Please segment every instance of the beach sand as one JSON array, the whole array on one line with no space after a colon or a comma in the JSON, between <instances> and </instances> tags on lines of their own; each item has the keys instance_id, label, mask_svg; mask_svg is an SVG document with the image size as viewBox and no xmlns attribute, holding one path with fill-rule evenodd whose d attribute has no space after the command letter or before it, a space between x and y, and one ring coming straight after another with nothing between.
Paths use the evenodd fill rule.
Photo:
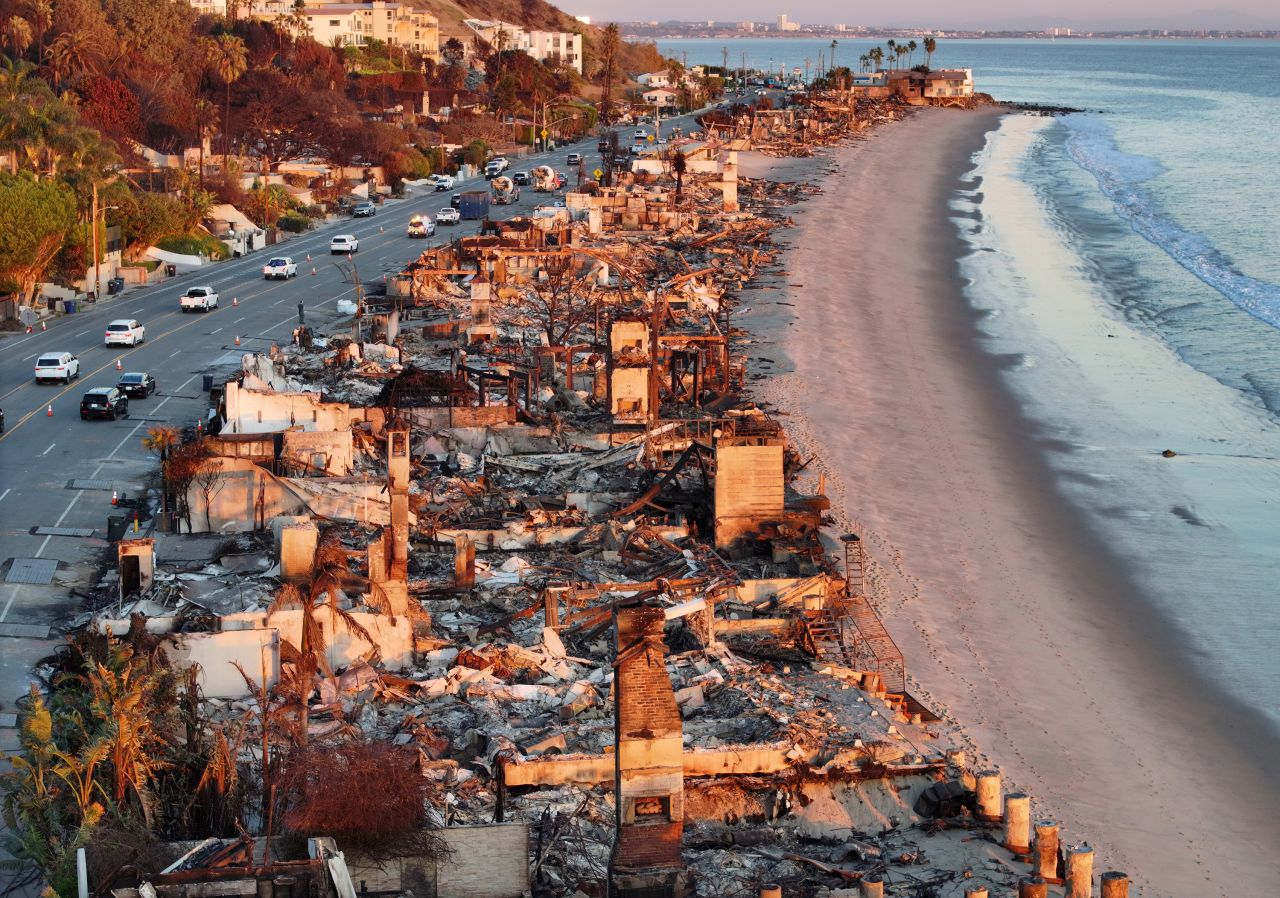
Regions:
<instances>
[{"instance_id":1,"label":"beach sand","mask_svg":"<svg viewBox=\"0 0 1280 898\"><path fill-rule=\"evenodd\" d=\"M1025 420L1000 380L1000 367L1012 362L983 352L978 317L964 301L956 260L963 250L947 205L999 116L993 111L926 110L836 151L834 161L746 159L742 171L785 180L812 171L824 192L796 209L777 289L744 294L753 371L770 374L754 384L757 397L771 404L804 454L817 454L809 473L825 472L835 518L860 525L873 559L871 591L905 655L914 693L966 733L972 762L1000 768L1008 792L1018 788L1031 794L1034 818L1058 818L1066 842L1086 841L1096 848L1095 874L1112 868L1129 872L1141 896L1268 896L1280 894L1280 788L1274 768L1275 738L1194 671L1181 637L1150 614L1125 564L1094 536L1059 493L1033 424Z\"/></svg>"}]
</instances>

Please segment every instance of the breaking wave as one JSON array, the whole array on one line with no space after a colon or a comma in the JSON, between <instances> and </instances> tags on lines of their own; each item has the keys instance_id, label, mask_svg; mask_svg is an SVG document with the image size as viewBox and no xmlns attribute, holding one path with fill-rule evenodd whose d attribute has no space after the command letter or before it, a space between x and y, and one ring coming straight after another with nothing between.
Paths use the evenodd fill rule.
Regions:
<instances>
[{"instance_id":1,"label":"breaking wave","mask_svg":"<svg viewBox=\"0 0 1280 898\"><path fill-rule=\"evenodd\" d=\"M1157 160L1123 151L1117 146L1111 129L1103 119L1090 115L1071 115L1062 120L1069 132L1067 147L1072 159L1095 177L1101 189L1136 232L1169 255L1174 261L1243 310L1274 327L1280 328L1280 286L1250 277L1238 271L1229 257L1202 235L1188 230L1162 211L1157 203L1141 185L1166 171Z\"/></svg>"}]
</instances>

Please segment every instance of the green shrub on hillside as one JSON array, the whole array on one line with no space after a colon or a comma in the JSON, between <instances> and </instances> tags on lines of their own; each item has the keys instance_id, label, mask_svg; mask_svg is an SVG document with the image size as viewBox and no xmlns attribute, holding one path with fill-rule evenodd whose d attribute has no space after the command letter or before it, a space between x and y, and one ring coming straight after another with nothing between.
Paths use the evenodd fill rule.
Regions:
<instances>
[{"instance_id":1,"label":"green shrub on hillside","mask_svg":"<svg viewBox=\"0 0 1280 898\"><path fill-rule=\"evenodd\" d=\"M213 260L224 260L231 254L223 242L207 234L200 233L162 238L156 246L165 251L189 255L200 255Z\"/></svg>"},{"instance_id":2,"label":"green shrub on hillside","mask_svg":"<svg viewBox=\"0 0 1280 898\"><path fill-rule=\"evenodd\" d=\"M280 216L276 223L278 228L291 233L300 234L310 229L311 225L311 220L305 214L292 210Z\"/></svg>"}]
</instances>

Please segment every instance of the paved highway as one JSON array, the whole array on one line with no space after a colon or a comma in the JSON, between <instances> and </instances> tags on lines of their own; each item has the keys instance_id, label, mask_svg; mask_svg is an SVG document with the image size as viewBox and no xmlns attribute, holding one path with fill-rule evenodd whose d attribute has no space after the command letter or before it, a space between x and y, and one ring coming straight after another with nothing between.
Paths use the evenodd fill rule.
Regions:
<instances>
[{"instance_id":1,"label":"paved highway","mask_svg":"<svg viewBox=\"0 0 1280 898\"><path fill-rule=\"evenodd\" d=\"M327 252L333 234L354 233L361 243L355 259L365 283L399 271L425 247L478 230L478 221L439 227L434 238L411 240L406 235L407 220L414 214L432 214L449 202L449 193L422 192L380 206L375 217L330 223L281 245L98 302L81 312L54 319L46 330L0 338L0 405L7 417L7 430L0 438L0 564L16 558L56 561L54 580L49 584L4 582L0 589L0 713L13 710L13 699L23 692L34 661L50 650L49 628L78 609L80 600L71 590L82 589L108 543L105 539L113 489L138 494L157 467L157 460L143 449L142 440L151 425L192 425L207 409L201 375L234 371L242 354L288 341L297 322L297 303L304 302L307 323L325 333L339 323L336 301L353 296L354 288L334 263L345 259ZM114 421L78 419L79 400L86 390L117 383L116 360L125 371L148 371L159 381L156 395L130 401L130 418ZM82 376L68 385L33 383L35 358L52 351L69 351L80 358ZM513 160L512 170L526 170L544 162L563 172L568 151L585 153L587 173L599 164L594 137L558 149ZM147 341L135 348L103 346L104 326L115 318L136 318L146 327ZM189 286L208 283L220 292L220 309L207 313L180 313L177 299ZM299 277L289 281L264 281L260 270L271 254L289 255L299 264ZM525 187L519 203L491 208L492 217L513 218L553 199ZM663 121L664 135L671 126L692 127L691 118ZM485 188L485 181L471 181L454 190ZM632 127L621 128L621 145L629 146ZM12 730L4 731L0 745L11 743ZM0 716L0 729L13 723Z\"/></svg>"}]
</instances>

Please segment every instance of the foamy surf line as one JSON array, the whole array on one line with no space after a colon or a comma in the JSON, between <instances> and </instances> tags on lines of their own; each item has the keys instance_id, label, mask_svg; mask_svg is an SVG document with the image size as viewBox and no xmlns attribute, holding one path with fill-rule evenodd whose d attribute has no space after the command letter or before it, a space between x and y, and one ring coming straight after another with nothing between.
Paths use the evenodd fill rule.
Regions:
<instances>
[{"instance_id":1,"label":"foamy surf line","mask_svg":"<svg viewBox=\"0 0 1280 898\"><path fill-rule=\"evenodd\" d=\"M1117 212L1128 221L1136 232L1166 253L1178 264L1248 313L1272 326L1280 328L1280 287L1240 273L1227 255L1204 236L1186 228L1165 212L1151 195L1140 187L1142 183L1163 174L1164 169L1156 160L1123 151L1117 145L1109 125L1100 118L1090 115L1072 115L1062 119L1070 134L1066 145L1071 158L1096 179L1102 192L1112 201Z\"/></svg>"}]
</instances>

